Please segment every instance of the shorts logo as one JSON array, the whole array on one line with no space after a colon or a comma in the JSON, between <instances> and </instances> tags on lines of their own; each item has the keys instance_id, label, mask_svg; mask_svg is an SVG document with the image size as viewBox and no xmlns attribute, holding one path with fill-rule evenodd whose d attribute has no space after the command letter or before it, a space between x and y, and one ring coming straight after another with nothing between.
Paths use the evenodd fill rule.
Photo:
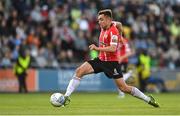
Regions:
<instances>
[{"instance_id":1,"label":"shorts logo","mask_svg":"<svg viewBox=\"0 0 180 116\"><path fill-rule=\"evenodd\" d=\"M117 68L114 68L114 72L113 75L119 75L119 74L116 69Z\"/></svg>"}]
</instances>

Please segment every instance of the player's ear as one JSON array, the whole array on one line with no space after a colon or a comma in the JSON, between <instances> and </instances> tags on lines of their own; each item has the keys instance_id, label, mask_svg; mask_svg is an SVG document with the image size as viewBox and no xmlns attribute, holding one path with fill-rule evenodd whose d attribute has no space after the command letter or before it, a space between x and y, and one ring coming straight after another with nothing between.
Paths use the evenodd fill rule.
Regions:
<instances>
[{"instance_id":1,"label":"player's ear","mask_svg":"<svg viewBox=\"0 0 180 116\"><path fill-rule=\"evenodd\" d=\"M112 21L112 18L107 16L108 20Z\"/></svg>"}]
</instances>

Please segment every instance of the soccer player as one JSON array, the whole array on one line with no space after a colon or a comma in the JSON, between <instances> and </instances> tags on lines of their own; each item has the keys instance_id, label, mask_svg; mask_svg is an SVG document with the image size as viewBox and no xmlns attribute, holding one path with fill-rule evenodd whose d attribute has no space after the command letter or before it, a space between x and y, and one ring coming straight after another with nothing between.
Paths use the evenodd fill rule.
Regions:
<instances>
[{"instance_id":1,"label":"soccer player","mask_svg":"<svg viewBox=\"0 0 180 116\"><path fill-rule=\"evenodd\" d=\"M99 57L95 59L88 61L84 62L81 66L77 68L73 77L70 81L66 91L65 96L64 106L68 104L70 102L70 98L69 97L72 93L78 86L83 76L88 74L95 73L104 72L107 76L109 78L114 79L115 82L118 88L122 90L124 92L132 95L133 96L143 100L151 105L155 107L159 107L158 103L156 102L152 96L147 96L138 89L136 87L130 86L126 84L122 77L123 77L118 61L118 53L117 49L119 40L120 39L118 29L112 23L112 12L110 9L106 9L98 12L98 22L101 28L101 31L99 39L99 47L93 44L89 46L90 50L94 50L99 51Z\"/></svg>"}]
</instances>

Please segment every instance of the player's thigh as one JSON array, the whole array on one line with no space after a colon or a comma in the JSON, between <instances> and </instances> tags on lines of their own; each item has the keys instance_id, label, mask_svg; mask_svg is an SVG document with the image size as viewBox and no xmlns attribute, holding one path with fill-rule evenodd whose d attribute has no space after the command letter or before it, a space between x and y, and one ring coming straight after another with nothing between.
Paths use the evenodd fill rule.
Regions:
<instances>
[{"instance_id":1,"label":"player's thigh","mask_svg":"<svg viewBox=\"0 0 180 116\"><path fill-rule=\"evenodd\" d=\"M91 65L87 62L84 62L83 64L76 69L76 76L80 78L85 75L88 74L90 74L94 72L94 70Z\"/></svg>"},{"instance_id":2,"label":"player's thigh","mask_svg":"<svg viewBox=\"0 0 180 116\"><path fill-rule=\"evenodd\" d=\"M118 62L111 61L113 62L103 62L103 63L102 67L103 71L108 78L119 79L117 78L122 78L123 76L121 71L121 67L120 69Z\"/></svg>"}]
</instances>

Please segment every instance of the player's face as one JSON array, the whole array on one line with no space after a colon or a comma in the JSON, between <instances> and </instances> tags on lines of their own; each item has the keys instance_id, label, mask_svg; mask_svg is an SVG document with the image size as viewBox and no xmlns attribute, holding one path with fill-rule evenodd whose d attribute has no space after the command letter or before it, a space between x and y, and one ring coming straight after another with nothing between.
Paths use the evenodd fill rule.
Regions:
<instances>
[{"instance_id":1,"label":"player's face","mask_svg":"<svg viewBox=\"0 0 180 116\"><path fill-rule=\"evenodd\" d=\"M106 16L103 14L102 14L98 16L98 22L101 28L106 29L110 22L111 22L110 18Z\"/></svg>"}]
</instances>

